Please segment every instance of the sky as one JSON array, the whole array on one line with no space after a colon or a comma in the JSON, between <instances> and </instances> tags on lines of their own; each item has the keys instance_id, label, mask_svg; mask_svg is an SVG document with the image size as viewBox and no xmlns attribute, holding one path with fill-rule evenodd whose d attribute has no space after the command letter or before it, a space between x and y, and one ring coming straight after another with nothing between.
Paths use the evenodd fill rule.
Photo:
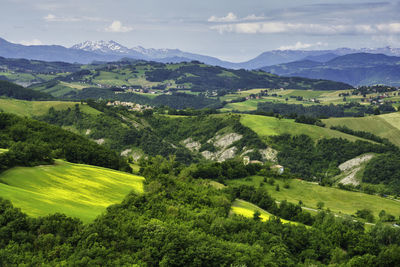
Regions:
<instances>
[{"instance_id":1,"label":"sky","mask_svg":"<svg viewBox=\"0 0 400 267\"><path fill-rule=\"evenodd\" d=\"M115 0L64 0L60 1L48 0L1 0L1 10L0 37L12 42L30 45L55 44L69 47L82 41L113 40L127 47L142 46L146 48L177 48L184 51L208 55L236 62L249 60L265 51L280 49L300 49L304 50L331 49L343 47L356 48L374 48L387 46L400 47L400 1L328 0L281 0L277 1L263 0Z\"/></svg>"}]
</instances>

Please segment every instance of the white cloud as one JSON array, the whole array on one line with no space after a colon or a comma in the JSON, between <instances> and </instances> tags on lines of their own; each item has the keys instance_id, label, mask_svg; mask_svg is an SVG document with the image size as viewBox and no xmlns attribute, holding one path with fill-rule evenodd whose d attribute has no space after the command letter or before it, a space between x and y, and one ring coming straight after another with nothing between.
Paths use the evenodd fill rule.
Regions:
<instances>
[{"instance_id":1,"label":"white cloud","mask_svg":"<svg viewBox=\"0 0 400 267\"><path fill-rule=\"evenodd\" d=\"M114 21L107 27L105 29L106 32L113 32L120 33L129 32L133 30L133 28L128 26L123 26L121 22L117 20L115 21Z\"/></svg>"},{"instance_id":2,"label":"white cloud","mask_svg":"<svg viewBox=\"0 0 400 267\"><path fill-rule=\"evenodd\" d=\"M378 24L362 24L348 25L340 24L334 25L306 23L291 23L276 21L272 22L250 22L228 23L210 26L210 29L215 30L221 33L230 33L253 34L264 34L287 33L292 33L316 35L362 34L400 33L400 23Z\"/></svg>"},{"instance_id":3,"label":"white cloud","mask_svg":"<svg viewBox=\"0 0 400 267\"><path fill-rule=\"evenodd\" d=\"M243 18L239 18L238 16L231 12L229 12L226 16L222 17L212 16L208 19L208 22L217 23L237 22L253 21L257 20L261 20L265 19L265 17L259 16L257 16L254 14L249 15Z\"/></svg>"},{"instance_id":4,"label":"white cloud","mask_svg":"<svg viewBox=\"0 0 400 267\"><path fill-rule=\"evenodd\" d=\"M279 47L278 50L298 50L310 48L315 47L327 46L327 44L325 43L319 42L312 44L305 43L299 42L295 42L297 43L293 45L283 46Z\"/></svg>"},{"instance_id":5,"label":"white cloud","mask_svg":"<svg viewBox=\"0 0 400 267\"><path fill-rule=\"evenodd\" d=\"M232 22L237 21L238 18L237 17L234 13L230 12L224 17L211 16L208 20L208 22Z\"/></svg>"},{"instance_id":6,"label":"white cloud","mask_svg":"<svg viewBox=\"0 0 400 267\"><path fill-rule=\"evenodd\" d=\"M47 16L43 17L44 20L48 22L71 22L90 21L105 21L105 20L100 18L94 17L85 17L87 16L79 17L63 17L57 16L53 14L48 14Z\"/></svg>"},{"instance_id":7,"label":"white cloud","mask_svg":"<svg viewBox=\"0 0 400 267\"><path fill-rule=\"evenodd\" d=\"M383 32L390 33L400 33L400 23L391 23L387 24L381 24L377 25L377 29Z\"/></svg>"},{"instance_id":8,"label":"white cloud","mask_svg":"<svg viewBox=\"0 0 400 267\"><path fill-rule=\"evenodd\" d=\"M21 43L20 44L29 46L32 45L41 45L43 44L40 40L36 39L34 39L29 41L23 40L17 43Z\"/></svg>"}]
</instances>

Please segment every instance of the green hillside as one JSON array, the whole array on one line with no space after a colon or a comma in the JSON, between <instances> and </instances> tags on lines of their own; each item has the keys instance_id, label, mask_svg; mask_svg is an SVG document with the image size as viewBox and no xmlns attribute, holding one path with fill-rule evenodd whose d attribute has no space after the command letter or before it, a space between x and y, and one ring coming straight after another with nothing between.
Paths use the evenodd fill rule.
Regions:
<instances>
[{"instance_id":1,"label":"green hillside","mask_svg":"<svg viewBox=\"0 0 400 267\"><path fill-rule=\"evenodd\" d=\"M389 139L393 143L400 147L400 114L398 111L397 113L393 113L376 116L371 116L359 118L332 118L323 120L327 127L334 126L346 126L353 130L370 132L378 136Z\"/></svg>"},{"instance_id":2,"label":"green hillside","mask_svg":"<svg viewBox=\"0 0 400 267\"><path fill-rule=\"evenodd\" d=\"M248 218L253 218L253 215L255 211L259 211L262 221L266 221L270 219L272 215L272 214L268 212L249 202L243 200L237 199L232 203L232 204L231 210L233 214L241 215ZM290 221L284 219L280 219L282 223L288 223L296 225L299 225L299 223Z\"/></svg>"},{"instance_id":3,"label":"green hillside","mask_svg":"<svg viewBox=\"0 0 400 267\"><path fill-rule=\"evenodd\" d=\"M321 201L325 203L324 208L328 208L333 212L339 214L355 214L357 210L366 209L370 209L376 218L377 218L380 211L383 210L397 217L400 215L400 202L398 201L385 198L374 195L370 195L358 192L352 192L330 187L324 187L317 184L295 179L289 180L289 188L284 187L285 182L281 180L275 180L274 186L267 183L263 185L271 196L279 201L286 200L289 202L296 204L301 200L307 208L317 209L317 203ZM258 187L263 180L263 177L255 176L250 179L231 180L227 182L230 185L250 185ZM280 187L280 191L276 191L275 188L278 183Z\"/></svg>"},{"instance_id":4,"label":"green hillside","mask_svg":"<svg viewBox=\"0 0 400 267\"><path fill-rule=\"evenodd\" d=\"M53 101L29 101L10 99L0 99L0 110L8 113L12 113L21 116L26 116L30 117L35 116L40 116L46 114L51 107L57 110L65 110L69 108L73 108L76 104L80 104L80 109L82 112L95 115L100 113L99 111L84 104L81 104L78 102Z\"/></svg>"},{"instance_id":5,"label":"green hillside","mask_svg":"<svg viewBox=\"0 0 400 267\"><path fill-rule=\"evenodd\" d=\"M69 163L61 160L57 160L55 165L51 165L32 167L17 167L4 172L0 176L0 197L11 200L16 207L21 208L22 211L32 216L42 216L56 212L63 213L72 217L77 217L87 223L105 211L106 207L112 204L119 203L132 190L138 193L143 193L143 184L144 178L126 173L104 168L87 165Z\"/></svg>"},{"instance_id":6,"label":"green hillside","mask_svg":"<svg viewBox=\"0 0 400 267\"><path fill-rule=\"evenodd\" d=\"M241 115L241 123L256 132L259 136L264 137L275 135L278 135L286 133L293 135L297 135L304 134L309 135L312 139L317 140L324 138L342 138L347 139L350 141L362 140L363 139L350 135L346 134L326 128L311 125L296 123L290 119L278 119L274 117L263 116L257 115Z\"/></svg>"}]
</instances>

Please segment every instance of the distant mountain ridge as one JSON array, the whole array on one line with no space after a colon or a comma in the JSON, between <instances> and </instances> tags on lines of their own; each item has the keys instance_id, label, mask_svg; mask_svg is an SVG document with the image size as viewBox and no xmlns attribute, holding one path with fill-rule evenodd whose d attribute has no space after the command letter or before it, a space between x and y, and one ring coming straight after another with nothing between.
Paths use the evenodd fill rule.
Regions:
<instances>
[{"instance_id":1,"label":"distant mountain ridge","mask_svg":"<svg viewBox=\"0 0 400 267\"><path fill-rule=\"evenodd\" d=\"M69 48L58 45L49 45L27 46L12 43L0 38L0 56L7 58L22 58L49 61L61 61L65 62L87 64L96 61L116 61L122 58L128 58L162 62L162 63L171 62L175 63L185 61L199 61L209 65L220 66L225 68L238 69L258 69L263 67L303 60L308 59L319 62L326 62L336 57L354 53L361 53L384 54L390 56L400 56L400 48L387 47L374 49L366 48L358 49L342 48L331 50L279 50L267 51L252 59L245 62L235 63L221 60L215 57L198 54L182 51L178 49L162 49L146 48L139 46L129 48L114 41L87 41L74 45Z\"/></svg>"},{"instance_id":2,"label":"distant mountain ridge","mask_svg":"<svg viewBox=\"0 0 400 267\"><path fill-rule=\"evenodd\" d=\"M278 75L293 77L302 77L316 79L326 79L350 84L354 86L382 84L394 86L400 86L400 57L393 56L389 56L382 54L359 53L349 54L337 57L326 62L319 62L308 60L304 60L270 66L263 67L262 70Z\"/></svg>"}]
</instances>

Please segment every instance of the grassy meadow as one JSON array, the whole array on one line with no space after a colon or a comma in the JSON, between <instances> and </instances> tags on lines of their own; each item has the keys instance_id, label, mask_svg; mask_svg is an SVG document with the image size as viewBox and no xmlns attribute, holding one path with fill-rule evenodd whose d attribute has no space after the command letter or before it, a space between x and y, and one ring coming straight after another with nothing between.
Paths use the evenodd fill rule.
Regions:
<instances>
[{"instance_id":1,"label":"grassy meadow","mask_svg":"<svg viewBox=\"0 0 400 267\"><path fill-rule=\"evenodd\" d=\"M99 114L100 112L85 104L81 104L78 102L54 101L29 101L10 99L0 99L0 110L6 112L15 114L21 116L25 116L29 117L34 116L38 116L46 114L51 106L57 110L64 110L68 108L74 108L75 104L79 104L81 111L90 114Z\"/></svg>"},{"instance_id":2,"label":"grassy meadow","mask_svg":"<svg viewBox=\"0 0 400 267\"><path fill-rule=\"evenodd\" d=\"M296 123L291 119L278 119L274 117L268 117L266 116L242 114L241 117L241 123L245 126L250 128L257 133L260 137L264 138L269 136L278 135L286 133L293 135L297 135L304 134L309 135L312 139L317 140L323 138L342 138L350 140L350 141L363 140L363 139L326 128L311 125Z\"/></svg>"},{"instance_id":3,"label":"grassy meadow","mask_svg":"<svg viewBox=\"0 0 400 267\"><path fill-rule=\"evenodd\" d=\"M14 206L20 208L24 212L32 216L42 216L58 212L73 217L77 217L85 222L89 222L102 213L109 205L121 202L130 191L134 191L138 193L143 193L143 184L144 178L139 176L100 167L78 164L74 164L59 160L53 165L49 165L33 167L15 167L0 174L0 197L11 200Z\"/></svg>"},{"instance_id":4,"label":"grassy meadow","mask_svg":"<svg viewBox=\"0 0 400 267\"><path fill-rule=\"evenodd\" d=\"M284 188L285 181L275 180L274 186L264 182L262 186L267 189L270 195L278 201L286 200L289 202L296 204L301 200L304 206L308 208L317 209L317 203L321 201L325 203L324 208L328 208L333 212L339 214L347 214L351 215L362 209L370 209L376 218L381 210L383 210L397 217L400 216L400 201L385 198L375 195L370 195L358 192L352 192L330 187L324 187L317 184L295 179L289 180L289 188ZM252 185L256 187L259 187L264 178L259 176L256 176L248 178L228 181L228 185ZM278 183L281 191L276 191L275 188Z\"/></svg>"},{"instance_id":5,"label":"grassy meadow","mask_svg":"<svg viewBox=\"0 0 400 267\"><path fill-rule=\"evenodd\" d=\"M334 126L342 125L347 127L353 130L364 131L370 132L381 137L389 139L393 143L398 146L400 146L400 112L395 112L397 113L393 113L375 116L370 116L359 118L332 118L323 120L327 127Z\"/></svg>"}]
</instances>

